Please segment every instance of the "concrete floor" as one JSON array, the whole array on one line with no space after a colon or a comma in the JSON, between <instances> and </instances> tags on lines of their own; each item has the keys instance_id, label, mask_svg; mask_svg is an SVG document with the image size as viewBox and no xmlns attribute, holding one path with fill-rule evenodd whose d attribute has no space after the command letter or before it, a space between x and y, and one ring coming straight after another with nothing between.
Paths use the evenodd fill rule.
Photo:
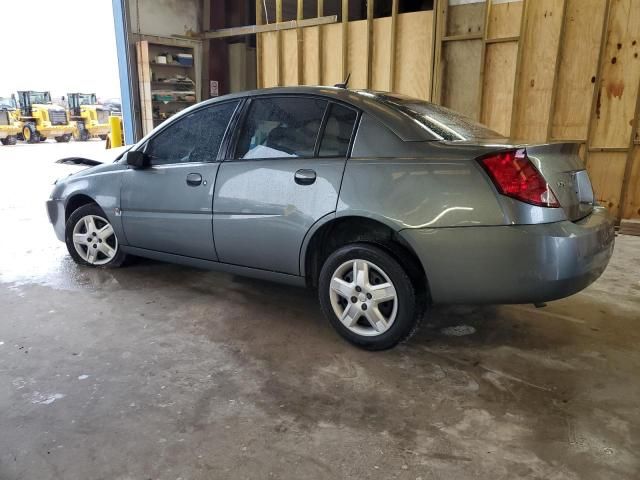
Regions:
<instances>
[{"instance_id":1,"label":"concrete floor","mask_svg":"<svg viewBox=\"0 0 640 480\"><path fill-rule=\"evenodd\" d=\"M640 333L640 238L618 236L614 260L602 278L586 291L538 310L530 306L455 307L434 309L420 332L407 344L388 352L368 354L341 341L321 315L313 292L145 260L119 270L104 271L76 267L47 224L44 206L53 179L75 169L53 164L52 159L73 153L100 151L102 143L58 145L51 143L0 148L0 219L3 233L0 263L0 479L209 479L213 478L360 479L637 479L640 473Z\"/></svg>"}]
</instances>

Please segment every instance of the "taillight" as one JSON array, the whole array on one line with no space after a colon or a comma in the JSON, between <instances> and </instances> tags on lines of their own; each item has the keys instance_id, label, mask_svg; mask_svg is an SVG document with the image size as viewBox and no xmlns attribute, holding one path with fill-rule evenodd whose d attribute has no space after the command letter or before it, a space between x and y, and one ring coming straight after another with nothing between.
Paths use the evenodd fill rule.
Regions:
<instances>
[{"instance_id":1,"label":"taillight","mask_svg":"<svg viewBox=\"0 0 640 480\"><path fill-rule=\"evenodd\" d=\"M502 194L533 205L554 208L559 208L560 204L544 178L529 159L524 149L501 152L481 158L480 162L491 178L497 189Z\"/></svg>"}]
</instances>

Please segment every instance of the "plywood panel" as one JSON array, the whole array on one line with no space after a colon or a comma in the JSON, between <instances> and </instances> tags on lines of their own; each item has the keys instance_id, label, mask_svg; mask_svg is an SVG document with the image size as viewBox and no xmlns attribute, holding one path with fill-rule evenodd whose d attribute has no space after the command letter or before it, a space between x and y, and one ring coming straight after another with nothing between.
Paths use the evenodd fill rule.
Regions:
<instances>
[{"instance_id":1,"label":"plywood panel","mask_svg":"<svg viewBox=\"0 0 640 480\"><path fill-rule=\"evenodd\" d=\"M473 34L481 34L483 30L484 20L484 14L485 4L484 0L481 0L476 2L456 5L450 5L447 12L446 36L451 36Z\"/></svg>"},{"instance_id":2,"label":"plywood panel","mask_svg":"<svg viewBox=\"0 0 640 480\"><path fill-rule=\"evenodd\" d=\"M465 40L461 41L446 42L443 46L443 53L442 66L443 70L442 91L442 105L457 111L475 119L479 119L479 94L480 84L479 80L481 65L483 44L482 40Z\"/></svg>"},{"instance_id":3,"label":"plywood panel","mask_svg":"<svg viewBox=\"0 0 640 480\"><path fill-rule=\"evenodd\" d=\"M394 90L407 95L428 100L430 96L431 86L431 72L433 40L432 36L433 28L433 11L423 11L398 15L397 22L396 63L395 80L396 84Z\"/></svg>"},{"instance_id":4,"label":"plywood panel","mask_svg":"<svg viewBox=\"0 0 640 480\"><path fill-rule=\"evenodd\" d=\"M591 144L595 146L624 147L628 146L631 138L633 121L640 77L640 20L640 0L612 0L609 23L597 100L593 125Z\"/></svg>"},{"instance_id":5,"label":"plywood panel","mask_svg":"<svg viewBox=\"0 0 640 480\"><path fill-rule=\"evenodd\" d=\"M620 212L620 198L627 156L627 152L590 152L589 154L587 167L591 181L593 185L595 196L599 203L608 208L612 215L619 216Z\"/></svg>"},{"instance_id":6,"label":"plywood panel","mask_svg":"<svg viewBox=\"0 0 640 480\"><path fill-rule=\"evenodd\" d=\"M322 54L322 76L321 83L325 85L333 85L342 82L342 25L339 23L321 26L322 30L323 51Z\"/></svg>"},{"instance_id":7,"label":"plywood panel","mask_svg":"<svg viewBox=\"0 0 640 480\"><path fill-rule=\"evenodd\" d=\"M523 1L504 2L498 3L493 0L490 11L488 27L487 38L494 39L519 36L520 32L521 18L523 7Z\"/></svg>"},{"instance_id":8,"label":"plywood panel","mask_svg":"<svg viewBox=\"0 0 640 480\"><path fill-rule=\"evenodd\" d=\"M556 61L562 23L562 13L564 0L537 0L528 4L527 20L521 40L522 48L517 97L517 103L514 113L514 136L529 141L542 141L546 140L548 130L551 100L552 100Z\"/></svg>"},{"instance_id":9,"label":"plywood panel","mask_svg":"<svg viewBox=\"0 0 640 480\"><path fill-rule=\"evenodd\" d=\"M282 38L282 85L288 86L298 84L298 59L297 38L297 34L296 30L286 30L281 32Z\"/></svg>"},{"instance_id":10,"label":"plywood panel","mask_svg":"<svg viewBox=\"0 0 640 480\"><path fill-rule=\"evenodd\" d=\"M347 71L351 74L349 82L349 87L354 88L367 88L367 24L366 20L357 21L349 22L348 29L348 63Z\"/></svg>"},{"instance_id":11,"label":"plywood panel","mask_svg":"<svg viewBox=\"0 0 640 480\"><path fill-rule=\"evenodd\" d=\"M556 84L556 100L552 122L551 135L552 139L586 139L594 87L598 66L598 61L606 3L601 0L567 0L563 43Z\"/></svg>"},{"instance_id":12,"label":"plywood panel","mask_svg":"<svg viewBox=\"0 0 640 480\"><path fill-rule=\"evenodd\" d=\"M391 23L391 16L382 18L374 19L373 24L372 81L372 88L376 90L381 90L386 91L391 90L390 85L390 73Z\"/></svg>"},{"instance_id":13,"label":"plywood panel","mask_svg":"<svg viewBox=\"0 0 640 480\"><path fill-rule=\"evenodd\" d=\"M303 29L303 83L306 85L317 85L321 84L318 59L319 39L319 27L308 27Z\"/></svg>"},{"instance_id":14,"label":"plywood panel","mask_svg":"<svg viewBox=\"0 0 640 480\"><path fill-rule=\"evenodd\" d=\"M153 129L153 112L151 88L151 79L152 77L149 65L149 45L147 41L138 41L136 43L139 90L140 99L141 121L142 130L145 135Z\"/></svg>"},{"instance_id":15,"label":"plywood panel","mask_svg":"<svg viewBox=\"0 0 640 480\"><path fill-rule=\"evenodd\" d=\"M630 172L630 176L628 180L627 191L622 211L622 218L629 219L640 219L640 146L636 145L633 150L632 159L632 164Z\"/></svg>"},{"instance_id":16,"label":"plywood panel","mask_svg":"<svg viewBox=\"0 0 640 480\"><path fill-rule=\"evenodd\" d=\"M505 42L487 45L485 60L485 72L483 86L482 117L480 121L503 135L509 136L510 132L513 96L518 47L517 42Z\"/></svg>"},{"instance_id":17,"label":"plywood panel","mask_svg":"<svg viewBox=\"0 0 640 480\"><path fill-rule=\"evenodd\" d=\"M261 55L262 81L262 86L265 88L277 86L277 71L278 67L277 62L277 47L278 49L276 32L269 32L261 34L261 47L262 51Z\"/></svg>"}]
</instances>

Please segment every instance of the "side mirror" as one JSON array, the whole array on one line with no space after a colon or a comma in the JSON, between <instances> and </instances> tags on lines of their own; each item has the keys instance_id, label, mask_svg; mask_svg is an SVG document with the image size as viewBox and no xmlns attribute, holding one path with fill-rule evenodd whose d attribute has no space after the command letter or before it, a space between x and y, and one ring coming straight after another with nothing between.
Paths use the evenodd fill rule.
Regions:
<instances>
[{"instance_id":1,"label":"side mirror","mask_svg":"<svg viewBox=\"0 0 640 480\"><path fill-rule=\"evenodd\" d=\"M142 169L148 167L150 164L149 159L147 155L140 151L128 151L126 154L126 163L134 168Z\"/></svg>"}]
</instances>

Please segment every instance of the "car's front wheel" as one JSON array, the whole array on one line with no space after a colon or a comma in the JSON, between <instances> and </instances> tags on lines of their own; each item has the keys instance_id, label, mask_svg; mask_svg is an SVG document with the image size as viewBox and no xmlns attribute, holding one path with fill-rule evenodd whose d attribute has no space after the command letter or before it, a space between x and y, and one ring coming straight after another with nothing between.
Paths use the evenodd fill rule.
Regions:
<instances>
[{"instance_id":1,"label":"car's front wheel","mask_svg":"<svg viewBox=\"0 0 640 480\"><path fill-rule=\"evenodd\" d=\"M410 278L400 263L383 249L367 244L358 243L344 246L331 254L322 267L318 283L320 304L325 315L340 334L351 343L369 350L381 350L390 348L407 339L414 333L422 316L421 301Z\"/></svg>"},{"instance_id":2,"label":"car's front wheel","mask_svg":"<svg viewBox=\"0 0 640 480\"><path fill-rule=\"evenodd\" d=\"M116 233L101 208L94 204L88 204L78 208L70 215L65 228L65 239L68 251L76 263L87 266L109 268L119 267L126 260L126 255L120 247Z\"/></svg>"}]
</instances>

